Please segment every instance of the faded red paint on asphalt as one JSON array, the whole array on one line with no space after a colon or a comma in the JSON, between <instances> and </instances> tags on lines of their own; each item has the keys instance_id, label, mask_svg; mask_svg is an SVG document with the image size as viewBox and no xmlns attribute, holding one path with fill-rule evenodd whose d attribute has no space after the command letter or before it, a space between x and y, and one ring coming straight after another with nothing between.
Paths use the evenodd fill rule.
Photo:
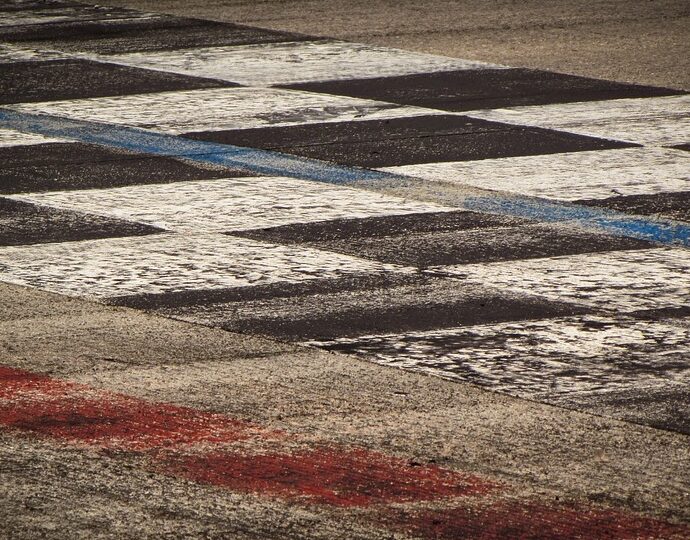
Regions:
<instances>
[{"instance_id":1,"label":"faded red paint on asphalt","mask_svg":"<svg viewBox=\"0 0 690 540\"><path fill-rule=\"evenodd\" d=\"M340 506L355 506L364 507L378 503L428 501L461 496L482 495L496 489L495 485L477 477L433 466L414 465L401 459L362 449L349 449L334 447L321 447L289 454L246 455L226 453L208 454L172 460L166 468L195 481L226 487L239 491L261 493L291 498L300 497L311 502Z\"/></svg>"},{"instance_id":2,"label":"faded red paint on asphalt","mask_svg":"<svg viewBox=\"0 0 690 540\"><path fill-rule=\"evenodd\" d=\"M221 415L163 403L152 403L120 394L102 391L87 386L51 378L47 376L0 366L0 423L6 426L41 434L73 443L138 452L156 448L204 443L227 443L249 438L257 430L256 426Z\"/></svg>"},{"instance_id":3,"label":"faded red paint on asphalt","mask_svg":"<svg viewBox=\"0 0 690 540\"><path fill-rule=\"evenodd\" d=\"M239 491L294 498L299 497L317 503L344 506L367 506L374 503L428 501L463 495L479 495L493 489L492 484L477 477L431 466L416 466L394 457L366 450L332 446L298 450L284 449L270 454L242 453L222 448L223 444L252 439L258 442L276 442L284 438L283 434L224 416L167 404L155 403L8 367L0 367L0 424L67 442L144 453L152 458L155 468L161 472ZM209 444L221 446L209 450ZM197 449L192 445L205 443Z\"/></svg>"},{"instance_id":4,"label":"faded red paint on asphalt","mask_svg":"<svg viewBox=\"0 0 690 540\"><path fill-rule=\"evenodd\" d=\"M366 518L374 524L429 539L458 539L495 540L500 538L525 539L605 538L613 540L690 538L690 528L613 510L596 508L589 505L538 504L530 500L509 499L509 488L474 475L430 465L423 465L365 449L312 443L220 414L209 413L185 407L147 401L10 367L0 366L0 425L88 448L124 450L144 457L140 464L156 472L242 492L311 504L371 509ZM445 508L390 508L393 503L429 505L441 503Z\"/></svg>"}]
</instances>

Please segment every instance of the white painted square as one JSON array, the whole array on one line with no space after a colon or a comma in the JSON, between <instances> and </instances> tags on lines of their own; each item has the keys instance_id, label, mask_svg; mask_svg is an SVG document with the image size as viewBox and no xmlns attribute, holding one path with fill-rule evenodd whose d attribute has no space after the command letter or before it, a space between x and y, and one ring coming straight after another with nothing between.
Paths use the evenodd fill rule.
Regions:
<instances>
[{"instance_id":1,"label":"white painted square","mask_svg":"<svg viewBox=\"0 0 690 540\"><path fill-rule=\"evenodd\" d=\"M0 27L6 26L33 25L99 20L98 21L138 19L157 19L168 16L152 13L93 5L60 5L56 3L42 7L2 12L0 19Z\"/></svg>"},{"instance_id":2,"label":"white painted square","mask_svg":"<svg viewBox=\"0 0 690 540\"><path fill-rule=\"evenodd\" d=\"M71 142L67 139L49 137L38 134L25 133L10 129L0 128L0 147L5 147L42 144L46 143L65 142Z\"/></svg>"},{"instance_id":3,"label":"white painted square","mask_svg":"<svg viewBox=\"0 0 690 540\"><path fill-rule=\"evenodd\" d=\"M628 312L667 308L682 308L690 305L690 250L682 248L655 248L651 249L597 253L503 262L436 267L429 270L484 284L489 284L501 290L538 295L556 301L571 302L613 312Z\"/></svg>"},{"instance_id":4,"label":"white painted square","mask_svg":"<svg viewBox=\"0 0 690 540\"><path fill-rule=\"evenodd\" d=\"M64 59L73 57L71 55L61 52L44 49L39 49L24 47L7 43L5 44L0 44L0 64L5 63L36 61L46 61Z\"/></svg>"},{"instance_id":5,"label":"white painted square","mask_svg":"<svg viewBox=\"0 0 690 540\"><path fill-rule=\"evenodd\" d=\"M520 125L529 125L597 137L653 146L670 146L687 143L690 139L690 95L644 98L638 98L519 107L489 110L471 111L463 114L477 118Z\"/></svg>"},{"instance_id":6,"label":"white painted square","mask_svg":"<svg viewBox=\"0 0 690 540\"><path fill-rule=\"evenodd\" d=\"M370 78L466 69L475 69L500 66L478 62L362 44L334 41L306 41L234 46L222 46L159 52L133 53L103 56L102 60L133 66L229 81L251 86L265 86L316 81Z\"/></svg>"},{"instance_id":7,"label":"white painted square","mask_svg":"<svg viewBox=\"0 0 690 540\"><path fill-rule=\"evenodd\" d=\"M411 333L373 335L324 341L312 341L307 344L338 351L361 354L381 364L472 383L528 399L543 400L561 399L593 392L610 392L690 383L690 329L655 321L595 316L580 316L567 318L519 321Z\"/></svg>"},{"instance_id":8,"label":"white painted square","mask_svg":"<svg viewBox=\"0 0 690 540\"><path fill-rule=\"evenodd\" d=\"M430 114L425 108L407 107L363 99L272 88L222 88L81 99L12 105L8 108L24 112L48 114L74 119L129 126L169 134L293 125L326 122L337 122L394 118ZM441 114L437 110L431 114Z\"/></svg>"},{"instance_id":9,"label":"white painted square","mask_svg":"<svg viewBox=\"0 0 690 540\"><path fill-rule=\"evenodd\" d=\"M205 232L223 232L270 227L288 224L330 220L342 218L358 218L426 212L453 211L453 208L395 197L362 190L303 180L281 177L249 177L99 189L16 195L12 198L42 205L135 221L174 231Z\"/></svg>"},{"instance_id":10,"label":"white painted square","mask_svg":"<svg viewBox=\"0 0 690 540\"><path fill-rule=\"evenodd\" d=\"M380 169L392 173L412 176L428 180L509 192L550 199L568 201L684 191L690 191L690 153L678 150L648 147L578 152L469 161L421 164L392 167Z\"/></svg>"},{"instance_id":11,"label":"white painted square","mask_svg":"<svg viewBox=\"0 0 690 540\"><path fill-rule=\"evenodd\" d=\"M334 278L356 273L393 271L404 272L412 270L318 250L272 244L217 234L161 234L145 236L8 247L0 247L0 280L69 295L102 298L145 293L156 293L262 285L280 282L298 283L308 280Z\"/></svg>"}]
</instances>

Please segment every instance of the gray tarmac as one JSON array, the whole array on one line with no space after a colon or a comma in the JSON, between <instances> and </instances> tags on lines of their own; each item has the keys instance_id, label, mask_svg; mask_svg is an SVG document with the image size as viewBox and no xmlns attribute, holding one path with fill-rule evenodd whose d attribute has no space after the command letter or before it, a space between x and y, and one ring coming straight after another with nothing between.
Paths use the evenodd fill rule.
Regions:
<instances>
[{"instance_id":1,"label":"gray tarmac","mask_svg":"<svg viewBox=\"0 0 690 540\"><path fill-rule=\"evenodd\" d=\"M424 1L404 0L393 3L382 0L266 0L257 2L252 0L104 0L105 5L124 6L184 16L239 23L277 30L290 31L514 66L542 69L632 83L647 84L690 90L690 56L689 52L690 6L682 0L527 0L519 3L509 0L432 0Z\"/></svg>"}]
</instances>

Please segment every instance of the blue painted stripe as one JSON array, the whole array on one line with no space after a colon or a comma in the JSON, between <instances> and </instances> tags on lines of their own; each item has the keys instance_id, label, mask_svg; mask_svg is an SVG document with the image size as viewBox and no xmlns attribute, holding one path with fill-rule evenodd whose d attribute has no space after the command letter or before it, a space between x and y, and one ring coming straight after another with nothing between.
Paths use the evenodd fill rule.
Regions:
<instances>
[{"instance_id":1,"label":"blue painted stripe","mask_svg":"<svg viewBox=\"0 0 690 540\"><path fill-rule=\"evenodd\" d=\"M588 229L594 229L614 235L646 240L657 243L690 247L690 225L668 220L658 220L602 209L568 203L563 203L542 199L518 196L503 196L488 195L480 197L468 197L463 202L463 207L473 211L527 218L547 222L565 222Z\"/></svg>"},{"instance_id":2,"label":"blue painted stripe","mask_svg":"<svg viewBox=\"0 0 690 540\"><path fill-rule=\"evenodd\" d=\"M108 124L68 119L46 115L19 112L0 108L0 125L23 132L34 133L162 156L178 157L202 163L220 165L242 170L252 174L290 177L341 185L363 185L374 190L379 186L389 189L408 186L426 194L426 198L440 204L481 212L527 218L547 222L566 222L586 229L602 231L609 234L646 240L662 244L690 247L690 224L629 215L624 213L537 198L473 189L474 194L484 191L485 195L464 196L457 193L450 194L436 184L411 177L378 171L337 165L326 162L264 150L188 139L182 137L155 133L140 129Z\"/></svg>"},{"instance_id":3,"label":"blue painted stripe","mask_svg":"<svg viewBox=\"0 0 690 540\"><path fill-rule=\"evenodd\" d=\"M337 184L386 179L392 178L390 173L337 165L317 160L259 149L187 139L182 137L156 133L140 129L116 125L69 119L47 115L19 112L0 108L0 125L22 132L35 133L47 136L72 139L84 143L90 143L161 156L183 157L192 161L222 165L260 175L283 176Z\"/></svg>"}]
</instances>

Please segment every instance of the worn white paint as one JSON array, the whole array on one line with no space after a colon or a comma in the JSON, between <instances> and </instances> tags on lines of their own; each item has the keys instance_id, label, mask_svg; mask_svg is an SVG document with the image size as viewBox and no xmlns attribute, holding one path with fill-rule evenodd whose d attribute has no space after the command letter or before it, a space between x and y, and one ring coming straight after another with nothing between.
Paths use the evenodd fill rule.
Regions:
<instances>
[{"instance_id":1,"label":"worn white paint","mask_svg":"<svg viewBox=\"0 0 690 540\"><path fill-rule=\"evenodd\" d=\"M669 384L690 383L690 365L685 361L690 353L690 329L662 322L594 316L498 323L413 333L374 335L325 341L313 341L308 344L346 352L363 354L379 363L478 384L525 398L540 400L558 397L563 398L589 392L611 392L646 387L662 387Z\"/></svg>"},{"instance_id":2,"label":"worn white paint","mask_svg":"<svg viewBox=\"0 0 690 540\"><path fill-rule=\"evenodd\" d=\"M218 234L162 234L147 236L8 247L0 247L0 279L5 282L30 286L69 295L102 298L122 295L261 285L279 282L296 282L324 278L333 278L357 273L391 271L407 272L411 270L348 256L299 247L277 245Z\"/></svg>"},{"instance_id":3,"label":"worn white paint","mask_svg":"<svg viewBox=\"0 0 690 540\"><path fill-rule=\"evenodd\" d=\"M435 181L474 186L485 189L505 191L531 196L560 200L600 199L624 195L636 195L683 191L690 191L690 153L679 150L645 147L637 148L591 151L458 162L436 163L390 167L381 170Z\"/></svg>"},{"instance_id":4,"label":"worn white paint","mask_svg":"<svg viewBox=\"0 0 690 540\"><path fill-rule=\"evenodd\" d=\"M391 118L429 114L428 110L415 107L404 107L370 100L289 90L265 88L222 88L199 90L155 93L114 97L81 99L14 105L9 108L26 112L41 113L76 119L137 127L162 133L175 134L197 131L210 131L304 124L322 122L335 122Z\"/></svg>"},{"instance_id":5,"label":"worn white paint","mask_svg":"<svg viewBox=\"0 0 690 540\"><path fill-rule=\"evenodd\" d=\"M404 200L400 198L344 187L283 177L251 177L152 185L143 185L103 189L25 194L13 198L52 207L108 216L149 224L169 230L197 232L242 230L269 227L288 224L339 219L454 210L436 204Z\"/></svg>"},{"instance_id":6,"label":"worn white paint","mask_svg":"<svg viewBox=\"0 0 690 540\"><path fill-rule=\"evenodd\" d=\"M502 290L542 296L556 301L571 302L618 313L663 308L680 308L690 306L690 251L683 248L654 248L652 249L596 253L492 263L436 267L430 270L481 284L489 284Z\"/></svg>"},{"instance_id":7,"label":"worn white paint","mask_svg":"<svg viewBox=\"0 0 690 540\"><path fill-rule=\"evenodd\" d=\"M529 125L571 132L580 134L653 146L669 146L687 143L690 139L690 95L668 97L638 98L519 107L489 110L471 111L463 114L477 118L521 125Z\"/></svg>"},{"instance_id":8,"label":"worn white paint","mask_svg":"<svg viewBox=\"0 0 690 540\"><path fill-rule=\"evenodd\" d=\"M475 69L498 66L485 63L412 52L377 46L337 41L306 41L234 46L224 46L172 51L121 54L102 56L104 60L126 65L224 80L252 86L264 86L302 82L401 75L465 69Z\"/></svg>"},{"instance_id":9,"label":"worn white paint","mask_svg":"<svg viewBox=\"0 0 690 540\"><path fill-rule=\"evenodd\" d=\"M0 128L0 147L6 147L28 145L33 145L46 143L63 142L70 142L66 139L47 137L37 134L24 133L10 129Z\"/></svg>"},{"instance_id":10,"label":"worn white paint","mask_svg":"<svg viewBox=\"0 0 690 540\"><path fill-rule=\"evenodd\" d=\"M1 12L0 21L0 27L4 27L24 25L38 25L43 24L91 21L95 20L100 22L135 19L154 19L167 18L167 16L153 13L92 5L77 5L71 6L54 4L50 7Z\"/></svg>"},{"instance_id":11,"label":"worn white paint","mask_svg":"<svg viewBox=\"0 0 690 540\"><path fill-rule=\"evenodd\" d=\"M6 44L0 44L0 64L7 63L34 61L44 61L64 59L73 57L71 55L56 51L18 46L8 43Z\"/></svg>"}]
</instances>

